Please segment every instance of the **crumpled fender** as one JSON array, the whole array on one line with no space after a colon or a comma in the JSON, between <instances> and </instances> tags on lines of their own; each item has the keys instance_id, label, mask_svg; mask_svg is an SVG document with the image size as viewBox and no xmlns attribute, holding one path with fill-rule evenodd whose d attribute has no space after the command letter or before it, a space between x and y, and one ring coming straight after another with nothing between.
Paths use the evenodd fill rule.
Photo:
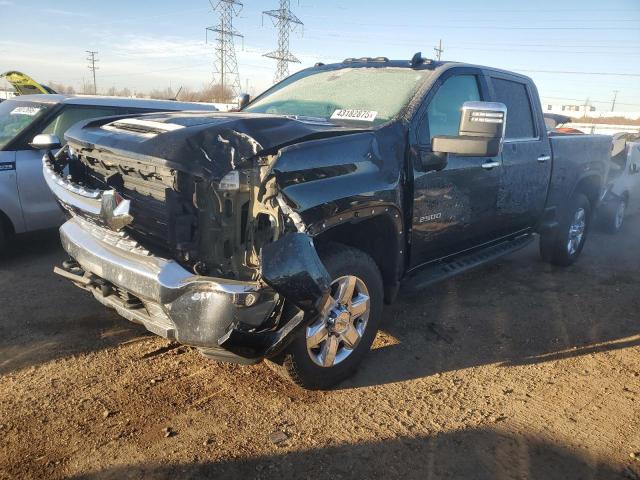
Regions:
<instances>
[{"instance_id":1,"label":"crumpled fender","mask_svg":"<svg viewBox=\"0 0 640 480\"><path fill-rule=\"evenodd\" d=\"M277 292L282 295L300 309L313 315L317 315L322 310L329 294L331 279L317 253L312 239L309 235L301 233L288 233L275 242L264 246L262 250L262 279Z\"/></svg>"},{"instance_id":2,"label":"crumpled fender","mask_svg":"<svg viewBox=\"0 0 640 480\"><path fill-rule=\"evenodd\" d=\"M278 188L292 210L299 216L304 232L315 236L338 224L381 214L387 214L396 227L400 236L403 229L401 220L403 199L402 180L405 150L405 143L402 129L394 124L375 131L361 132L342 137L305 142L289 146L280 150L278 157L271 167L270 175L275 177Z\"/></svg>"},{"instance_id":3,"label":"crumpled fender","mask_svg":"<svg viewBox=\"0 0 640 480\"><path fill-rule=\"evenodd\" d=\"M244 330L235 325L218 341L220 347L246 358L262 358L277 355L294 337L298 331L326 312L331 303L330 290L331 279L317 253L311 236L301 233L288 233L275 242L262 247L261 279L300 310L290 319L278 329L261 332L252 332Z\"/></svg>"}]
</instances>

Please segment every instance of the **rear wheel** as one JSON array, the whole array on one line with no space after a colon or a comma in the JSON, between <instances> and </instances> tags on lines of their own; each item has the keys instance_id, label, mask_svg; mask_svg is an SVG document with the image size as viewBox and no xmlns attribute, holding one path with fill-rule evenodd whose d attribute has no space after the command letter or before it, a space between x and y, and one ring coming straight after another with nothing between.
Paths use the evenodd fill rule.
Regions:
<instances>
[{"instance_id":1,"label":"rear wheel","mask_svg":"<svg viewBox=\"0 0 640 480\"><path fill-rule=\"evenodd\" d=\"M615 234L619 232L623 226L627 207L627 200L621 198L609 203L600 213L600 217L599 222L604 231L611 234Z\"/></svg>"},{"instance_id":2,"label":"rear wheel","mask_svg":"<svg viewBox=\"0 0 640 480\"><path fill-rule=\"evenodd\" d=\"M7 248L8 238L8 231L7 227L3 222L1 217L0 219L0 257L4 256L5 253Z\"/></svg>"},{"instance_id":3,"label":"rear wheel","mask_svg":"<svg viewBox=\"0 0 640 480\"><path fill-rule=\"evenodd\" d=\"M569 201L561 216L558 228L552 232L541 235L540 248L542 258L550 263L560 266L568 266L575 262L581 253L584 246L591 222L591 208L590 203L586 196L582 194L575 194Z\"/></svg>"},{"instance_id":4,"label":"rear wheel","mask_svg":"<svg viewBox=\"0 0 640 480\"><path fill-rule=\"evenodd\" d=\"M345 379L353 374L365 355L369 351L378 329L381 319L383 300L383 290L381 274L375 262L364 252L344 245L332 244L319 254L332 279L331 290L334 305L326 316L318 318L299 333L281 357L282 369L293 382L307 389L326 389Z\"/></svg>"}]
</instances>

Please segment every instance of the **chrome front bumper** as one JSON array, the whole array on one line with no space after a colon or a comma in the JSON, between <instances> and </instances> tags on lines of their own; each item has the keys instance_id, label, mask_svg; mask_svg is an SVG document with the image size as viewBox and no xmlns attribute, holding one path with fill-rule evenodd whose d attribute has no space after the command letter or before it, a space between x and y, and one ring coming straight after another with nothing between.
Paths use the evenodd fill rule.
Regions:
<instances>
[{"instance_id":1,"label":"chrome front bumper","mask_svg":"<svg viewBox=\"0 0 640 480\"><path fill-rule=\"evenodd\" d=\"M229 329L232 324L241 323L258 327L273 311L275 304L275 294L256 282L244 282L193 275L174 261L142 253L134 248L125 249L116 236L79 218L72 218L59 229L64 250L80 265L87 282L74 282L92 293L102 303L114 309L125 318L142 324L151 332L184 344L215 350L219 347L218 341ZM106 296L102 287L105 283L140 300L142 306L131 308L115 291Z\"/></svg>"},{"instance_id":2,"label":"chrome front bumper","mask_svg":"<svg viewBox=\"0 0 640 480\"><path fill-rule=\"evenodd\" d=\"M114 309L125 318L144 325L151 332L187 345L200 347L204 353L217 358L235 361L243 360L219 348L219 339L229 331L232 325L242 324L250 328L260 326L274 311L278 295L258 282L245 282L194 275L175 261L152 255L125 233L111 230L100 225L101 200L106 192L85 189L73 184L56 173L45 158L43 171L47 182L59 202L72 216L59 230L63 247L79 266L76 272L67 271L65 276L81 287L89 291L103 304ZM122 299L131 296L138 300L133 306Z\"/></svg>"}]
</instances>

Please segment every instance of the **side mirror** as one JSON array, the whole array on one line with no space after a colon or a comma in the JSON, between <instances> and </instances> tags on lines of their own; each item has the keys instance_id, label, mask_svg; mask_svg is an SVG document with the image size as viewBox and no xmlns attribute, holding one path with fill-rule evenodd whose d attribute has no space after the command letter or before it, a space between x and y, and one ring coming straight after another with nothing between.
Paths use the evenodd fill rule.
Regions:
<instances>
[{"instance_id":1,"label":"side mirror","mask_svg":"<svg viewBox=\"0 0 640 480\"><path fill-rule=\"evenodd\" d=\"M53 134L39 134L34 137L32 141L29 145L33 148L39 150L48 150L57 149L61 147L61 142L58 136Z\"/></svg>"},{"instance_id":2,"label":"side mirror","mask_svg":"<svg viewBox=\"0 0 640 480\"><path fill-rule=\"evenodd\" d=\"M246 93L242 93L239 97L238 106L240 110L241 110L249 104L251 99L250 95Z\"/></svg>"},{"instance_id":3,"label":"side mirror","mask_svg":"<svg viewBox=\"0 0 640 480\"><path fill-rule=\"evenodd\" d=\"M504 104L496 102L467 102L463 104L458 136L437 136L432 139L432 151L436 153L475 157L495 157L501 153L505 133L507 109Z\"/></svg>"}]
</instances>

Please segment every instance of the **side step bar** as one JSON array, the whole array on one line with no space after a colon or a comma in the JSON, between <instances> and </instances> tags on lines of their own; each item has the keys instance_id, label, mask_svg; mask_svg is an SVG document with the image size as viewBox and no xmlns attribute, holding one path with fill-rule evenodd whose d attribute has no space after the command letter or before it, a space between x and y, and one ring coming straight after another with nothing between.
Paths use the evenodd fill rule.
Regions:
<instances>
[{"instance_id":1,"label":"side step bar","mask_svg":"<svg viewBox=\"0 0 640 480\"><path fill-rule=\"evenodd\" d=\"M427 265L408 277L403 283L404 290L410 292L414 292L446 279L457 275L493 261L503 256L519 250L531 243L535 237L531 234L527 234L508 241L503 242L447 260L439 261L435 263Z\"/></svg>"}]
</instances>

